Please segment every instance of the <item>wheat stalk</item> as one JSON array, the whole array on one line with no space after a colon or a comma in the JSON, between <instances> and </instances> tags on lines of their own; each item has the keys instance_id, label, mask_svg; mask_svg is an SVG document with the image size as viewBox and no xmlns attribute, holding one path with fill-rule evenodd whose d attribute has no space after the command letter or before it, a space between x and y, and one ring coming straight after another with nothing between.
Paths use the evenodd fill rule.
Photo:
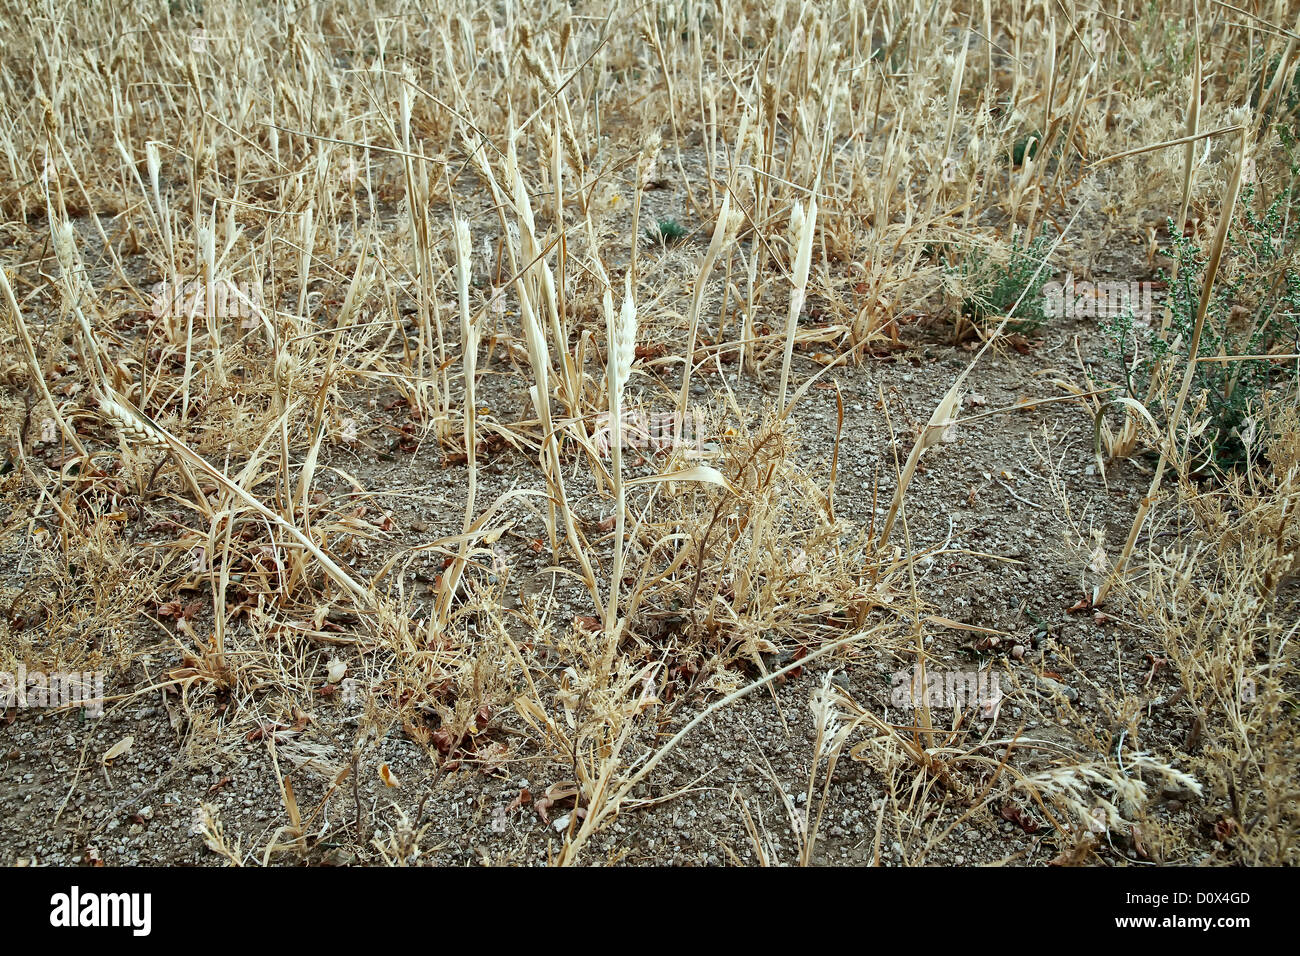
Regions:
<instances>
[{"instance_id":1,"label":"wheat stalk","mask_svg":"<svg viewBox=\"0 0 1300 956\"><path fill-rule=\"evenodd\" d=\"M558 510L565 529L566 538L581 569L583 580L596 605L600 606L599 590L569 506L564 484L559 442L550 411L550 358L537 316L538 283L532 271L542 257L532 234L532 214L527 192L515 161L513 144L507 155L507 170L512 186L512 196L508 198L500 187L480 145L473 147L472 154L497 201L503 229L507 233L504 209L513 205L520 228L518 234L522 249L517 250L513 241L506 244L511 261L526 347L535 381L529 392L542 429L543 441L540 462L553 492L551 507ZM553 552L557 551L553 514L547 528ZM534 255L524 256L523 249L532 251ZM550 274L543 267L543 276Z\"/></svg>"},{"instance_id":2,"label":"wheat stalk","mask_svg":"<svg viewBox=\"0 0 1300 956\"><path fill-rule=\"evenodd\" d=\"M684 419L688 402L690 381L694 366L694 352L697 339L699 318L704 292L705 283L722 248L734 230L730 215L730 193L724 196L709 246L695 281L690 308L689 329L683 374L677 410L680 419Z\"/></svg>"},{"instance_id":3,"label":"wheat stalk","mask_svg":"<svg viewBox=\"0 0 1300 956\"><path fill-rule=\"evenodd\" d=\"M456 266L457 297L461 326L464 385L464 439L466 451L467 483L465 511L462 528L463 540L439 598L437 615L440 625L445 625L449 604L457 589L467 561L477 488L476 395L477 355L479 344L479 325L476 316L471 314L469 296L472 268L472 250L469 224L458 217L454 223L454 246Z\"/></svg>"},{"instance_id":4,"label":"wheat stalk","mask_svg":"<svg viewBox=\"0 0 1300 956\"><path fill-rule=\"evenodd\" d=\"M798 316L802 309L805 296L817 216L817 205L816 194L819 184L815 184L809 199L807 211L796 201L791 218L791 232L793 245L796 251L792 276L793 287L789 304L785 342L777 405L778 412L783 418L787 414L786 397L794 343L797 332Z\"/></svg>"},{"instance_id":5,"label":"wheat stalk","mask_svg":"<svg viewBox=\"0 0 1300 956\"><path fill-rule=\"evenodd\" d=\"M626 518L626 503L622 469L622 398L634 363L637 328L637 316L632 287L631 274L625 278L625 294L621 310L615 314L610 290L606 287L603 299L607 325L608 354L606 368L611 440L611 470L616 502L614 544L608 602L605 617L605 627L611 656L617 640L616 633L618 598L624 560L624 538Z\"/></svg>"}]
</instances>

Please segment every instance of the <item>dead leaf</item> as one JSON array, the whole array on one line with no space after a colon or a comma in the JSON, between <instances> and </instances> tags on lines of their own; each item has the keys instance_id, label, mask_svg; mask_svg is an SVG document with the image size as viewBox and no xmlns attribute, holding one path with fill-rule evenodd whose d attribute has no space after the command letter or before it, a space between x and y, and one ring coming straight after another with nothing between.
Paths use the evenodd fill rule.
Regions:
<instances>
[{"instance_id":1,"label":"dead leaf","mask_svg":"<svg viewBox=\"0 0 1300 956\"><path fill-rule=\"evenodd\" d=\"M1013 803L1004 803L1000 811L1001 818L1015 824L1027 833L1033 834L1039 830L1039 824L1033 818L1028 816L1021 807Z\"/></svg>"},{"instance_id":2,"label":"dead leaf","mask_svg":"<svg viewBox=\"0 0 1300 956\"><path fill-rule=\"evenodd\" d=\"M106 764L121 756L131 749L134 743L134 736L128 735L112 746L103 756L103 762Z\"/></svg>"}]
</instances>

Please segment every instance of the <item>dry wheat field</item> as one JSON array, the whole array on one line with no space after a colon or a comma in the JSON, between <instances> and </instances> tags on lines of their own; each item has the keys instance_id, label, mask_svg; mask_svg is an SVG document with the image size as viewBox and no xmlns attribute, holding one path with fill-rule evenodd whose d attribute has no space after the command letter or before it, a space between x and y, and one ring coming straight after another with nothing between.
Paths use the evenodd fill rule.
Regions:
<instances>
[{"instance_id":1,"label":"dry wheat field","mask_svg":"<svg viewBox=\"0 0 1300 956\"><path fill-rule=\"evenodd\" d=\"M1289 0L773 0L302 0L0 0L0 865L503 865L1260 866L1300 861L1300 521L1300 18Z\"/></svg>"}]
</instances>

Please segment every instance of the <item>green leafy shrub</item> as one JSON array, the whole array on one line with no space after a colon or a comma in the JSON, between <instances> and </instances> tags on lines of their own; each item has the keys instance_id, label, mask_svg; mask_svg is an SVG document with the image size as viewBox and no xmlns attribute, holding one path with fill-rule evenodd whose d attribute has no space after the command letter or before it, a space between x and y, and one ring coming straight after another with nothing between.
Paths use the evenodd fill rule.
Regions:
<instances>
[{"instance_id":1,"label":"green leafy shrub","mask_svg":"<svg viewBox=\"0 0 1300 956\"><path fill-rule=\"evenodd\" d=\"M1292 161L1290 183L1260 212L1255 211L1256 188L1248 184L1241 192L1242 219L1230 227L1228 242L1201 336L1191 396L1204 404L1199 418L1208 426L1191 440L1190 450L1201 468L1228 470L1243 464L1252 444L1259 445L1266 436L1257 434L1256 412L1271 391L1295 402L1300 381L1300 362L1265 358L1223 359L1238 356L1294 355L1300 352L1300 204L1295 188L1300 165ZM1122 383L1130 396L1144 401L1143 387L1152 394L1148 407L1161 427L1179 386L1196 317L1206 263L1193 239L1174 235L1172 254L1178 263L1177 279L1164 275L1168 285L1169 328L1162 336L1159 328L1136 328L1130 313L1104 327L1117 349L1106 352L1122 366Z\"/></svg>"},{"instance_id":2,"label":"green leafy shrub","mask_svg":"<svg viewBox=\"0 0 1300 956\"><path fill-rule=\"evenodd\" d=\"M1046 320L1042 290L1050 275L1047 269L1039 269L1050 248L1051 240L1045 230L1025 244L1020 236L1013 238L1010 253L1005 262L999 262L980 249L967 254L958 266L948 268L951 273L955 273L964 295L960 307L960 314L974 324L997 323L1015 307L1014 320L1009 326L1014 332L1033 332Z\"/></svg>"}]
</instances>

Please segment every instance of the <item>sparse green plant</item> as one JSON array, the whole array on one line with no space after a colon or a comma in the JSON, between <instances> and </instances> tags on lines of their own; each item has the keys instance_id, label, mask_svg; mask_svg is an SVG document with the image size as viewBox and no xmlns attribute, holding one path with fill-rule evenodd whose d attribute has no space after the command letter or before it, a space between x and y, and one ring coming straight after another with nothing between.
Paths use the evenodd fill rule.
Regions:
<instances>
[{"instance_id":1,"label":"sparse green plant","mask_svg":"<svg viewBox=\"0 0 1300 956\"><path fill-rule=\"evenodd\" d=\"M958 310L961 317L978 327L985 327L991 322L996 322L1016 307L1009 328L1016 332L1029 333L1038 329L1046 320L1042 290L1051 274L1040 267L1052 240L1045 231L1028 242L1017 236L1013 236L1005 262L977 247L969 250L957 265L946 267L964 294Z\"/></svg>"},{"instance_id":2,"label":"sparse green plant","mask_svg":"<svg viewBox=\"0 0 1300 956\"><path fill-rule=\"evenodd\" d=\"M1016 139L1011 150L1011 157L1012 165L1018 167L1024 164L1026 157L1033 159L1037 157L1042 141L1042 134L1036 131L1024 135Z\"/></svg>"},{"instance_id":3,"label":"sparse green plant","mask_svg":"<svg viewBox=\"0 0 1300 956\"><path fill-rule=\"evenodd\" d=\"M654 226L646 229L644 234L647 240L655 244L672 245L683 241L689 234L688 229L679 223L677 219L669 217L657 220Z\"/></svg>"},{"instance_id":4,"label":"sparse green plant","mask_svg":"<svg viewBox=\"0 0 1300 956\"><path fill-rule=\"evenodd\" d=\"M1220 471L1245 465L1250 443L1258 441L1259 409L1269 393L1300 396L1300 360L1290 357L1300 352L1300 221L1294 193L1300 166L1291 165L1291 180L1260 212L1251 207L1256 190L1248 184L1241 192L1242 216L1230 231L1223 264L1224 280L1217 284L1195 358L1188 355L1206 263L1192 237L1176 235L1172 219L1168 223L1177 270L1161 275L1168 284L1168 329L1136 328L1131 313L1103 325L1112 343L1107 353L1118 370L1117 379L1129 397L1141 401L1147 382L1168 380L1160 374L1172 361L1195 363L1192 393L1204 396L1204 426L1188 442L1192 462ZM1174 392L1172 382L1147 405L1158 422L1165 422Z\"/></svg>"}]
</instances>

